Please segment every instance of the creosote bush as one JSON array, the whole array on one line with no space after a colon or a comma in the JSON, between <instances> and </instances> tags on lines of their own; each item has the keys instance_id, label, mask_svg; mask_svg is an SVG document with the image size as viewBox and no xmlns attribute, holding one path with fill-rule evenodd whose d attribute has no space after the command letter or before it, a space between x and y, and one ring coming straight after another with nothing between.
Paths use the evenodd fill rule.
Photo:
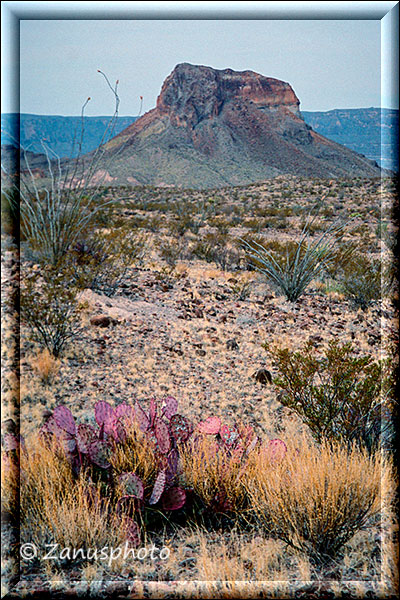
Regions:
<instances>
[{"instance_id":1,"label":"creosote bush","mask_svg":"<svg viewBox=\"0 0 400 600\"><path fill-rule=\"evenodd\" d=\"M358 357L354 355L351 343L341 344L334 339L321 357L309 341L298 351L268 344L264 344L271 357L278 372L273 382L280 392L279 401L285 406L296 412L310 429L317 442L325 440L347 444L355 442L371 451L380 445L381 439L385 432L381 429L383 411L390 413L390 399L394 385L391 360L374 362L370 356ZM387 414L386 427L391 428L390 419Z\"/></svg>"},{"instance_id":2,"label":"creosote bush","mask_svg":"<svg viewBox=\"0 0 400 600\"><path fill-rule=\"evenodd\" d=\"M216 233L208 233L201 237L192 248L192 254L200 259L204 260L207 262L215 262L218 267L225 271L230 269L237 268L241 260L241 255L240 251L235 244L231 244L227 234L219 231Z\"/></svg>"},{"instance_id":3,"label":"creosote bush","mask_svg":"<svg viewBox=\"0 0 400 600\"><path fill-rule=\"evenodd\" d=\"M364 254L354 253L350 259L342 267L341 271L338 276L339 281L346 297L353 302L355 306L365 310L375 301L382 297L387 291L389 281L382 280L383 274L381 259L371 259Z\"/></svg>"},{"instance_id":4,"label":"creosote bush","mask_svg":"<svg viewBox=\"0 0 400 600\"><path fill-rule=\"evenodd\" d=\"M116 293L119 287L126 282L130 266L142 259L146 250L147 238L144 234L126 235L122 230L114 229L106 232L94 231L84 237L80 237L65 256L63 260L63 265L71 270L73 274L74 284L81 289L86 288L111 296Z\"/></svg>"}]
</instances>

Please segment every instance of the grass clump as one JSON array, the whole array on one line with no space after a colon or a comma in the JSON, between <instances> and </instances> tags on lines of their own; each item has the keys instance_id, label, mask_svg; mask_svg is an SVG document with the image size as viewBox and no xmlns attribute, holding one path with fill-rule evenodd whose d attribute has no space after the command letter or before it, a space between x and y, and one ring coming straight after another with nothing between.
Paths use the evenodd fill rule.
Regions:
<instances>
[{"instance_id":1,"label":"grass clump","mask_svg":"<svg viewBox=\"0 0 400 600\"><path fill-rule=\"evenodd\" d=\"M273 469L265 469L263 454L258 455L253 478L247 481L248 492L252 501L252 506L259 521L267 531L297 550L306 553L313 562L320 565L335 559L348 541L353 537L356 532L365 527L380 510L381 498L381 477L384 466L379 453L370 456L353 445L350 451L340 445L323 442L319 447L304 443L295 451L286 455L285 459Z\"/></svg>"},{"instance_id":2,"label":"grass clump","mask_svg":"<svg viewBox=\"0 0 400 600\"><path fill-rule=\"evenodd\" d=\"M242 481L242 477L244 470L240 460L234 454L227 451L223 448L219 448L215 439L206 436L199 439L195 439L181 450L182 474L185 485L192 489L195 494L205 506L214 512L227 513L239 512L246 505L246 496Z\"/></svg>"},{"instance_id":3,"label":"grass clump","mask_svg":"<svg viewBox=\"0 0 400 600\"><path fill-rule=\"evenodd\" d=\"M30 361L31 366L33 370L38 376L42 383L48 384L55 378L58 373L60 366L60 361L51 354L48 348L46 348L36 354Z\"/></svg>"},{"instance_id":4,"label":"grass clump","mask_svg":"<svg viewBox=\"0 0 400 600\"><path fill-rule=\"evenodd\" d=\"M20 466L21 479L20 496L20 515L21 537L36 544L39 548L43 548L45 543L54 542L63 547L79 548L83 549L115 545L124 541L123 530L114 512L110 510L110 501L101 495L100 486L88 481L85 471L76 478L69 463L64 455L50 446L42 440L37 438L27 442L25 451L21 451Z\"/></svg>"}]
</instances>

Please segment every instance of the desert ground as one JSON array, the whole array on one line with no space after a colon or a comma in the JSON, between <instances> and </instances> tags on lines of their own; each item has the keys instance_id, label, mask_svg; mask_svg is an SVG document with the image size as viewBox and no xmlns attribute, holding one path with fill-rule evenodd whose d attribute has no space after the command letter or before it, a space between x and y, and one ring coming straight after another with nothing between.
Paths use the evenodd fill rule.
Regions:
<instances>
[{"instance_id":1,"label":"desert ground","mask_svg":"<svg viewBox=\"0 0 400 600\"><path fill-rule=\"evenodd\" d=\"M319 212L310 225L313 240L338 219L349 223L339 247L353 247L356 255L372 261L381 259L390 271L394 264L396 183L391 179L320 180L284 176L248 186L203 191L161 187L104 188L104 198L115 200L99 217L96 230L113 235L114 244L133 239L134 252L122 271L107 270L108 281L80 288L77 298L80 310L75 334L65 345L59 356L53 357L33 335L26 318L20 320L20 341L16 336L15 308L7 302L17 287L41 268L26 240L22 239L19 257L6 228L2 235L3 360L3 423L19 414L21 436L32 446L38 438L38 432L56 406L65 405L79 423L90 423L96 403L104 400L114 407L122 402L147 406L151 398L175 397L179 404L179 413L195 423L215 415L230 426L239 421L251 425L261 441L281 439L290 449L305 439L313 443L309 429L297 413L282 404L274 380L279 371L265 344L301 351L307 341L320 356L333 340L352 345L354 356L369 356L375 361L386 356L397 339L397 290L395 284L366 300L366 307L353 299L331 271L314 278L296 302L288 301L264 275L250 266L240 240L255 240L277 252L298 238L315 203L320 202ZM168 522L161 528L147 528L146 539L170 548L169 560L136 564L116 562L110 565L87 561L22 562L18 577L11 543L3 552L3 575L10 590L7 597L41 597L45 592L59 598L76 595L143 598L334 597L395 597L397 531L394 509L389 503L385 513L354 534L337 560L328 565L316 566L309 558L255 525L245 528L233 519L212 524ZM35 523L21 522L21 541L29 542ZM13 525L5 518L5 534L13 539ZM263 369L269 372L272 382L256 375ZM345 269L338 256L335 270ZM365 283L370 292L375 282Z\"/></svg>"}]
</instances>

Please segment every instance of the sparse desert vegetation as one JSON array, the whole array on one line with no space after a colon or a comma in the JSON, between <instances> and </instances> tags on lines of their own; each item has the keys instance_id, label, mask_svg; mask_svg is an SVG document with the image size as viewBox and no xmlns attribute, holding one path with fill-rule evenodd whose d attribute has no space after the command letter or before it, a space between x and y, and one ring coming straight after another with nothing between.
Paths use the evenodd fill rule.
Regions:
<instances>
[{"instance_id":1,"label":"sparse desert vegetation","mask_svg":"<svg viewBox=\"0 0 400 600\"><path fill-rule=\"evenodd\" d=\"M3 362L3 532L12 541L19 523L22 543L59 544L59 548L81 548L83 553L72 559L66 551L54 561L22 560L20 577L16 577L17 544L4 551L3 582L21 596L36 590L108 595L130 593L132 597L208 598L357 596L395 597L397 587L396 472L393 459L397 356L396 189L392 179L312 179L283 175L255 185L202 190L165 187L100 187L97 191L101 208L49 265L38 237L22 236L19 250L13 242L6 218L2 232ZM245 248L263 249L265 261L284 270L290 284L302 264L307 278L295 287L299 293L288 295L277 280L256 269ZM127 541L132 549L152 546L169 550L156 560L123 560L122 555L97 561L87 550L122 547ZM20 287L20 341L17 336L15 289ZM307 220L316 202L320 204L317 217Z\"/></svg>"}]
</instances>

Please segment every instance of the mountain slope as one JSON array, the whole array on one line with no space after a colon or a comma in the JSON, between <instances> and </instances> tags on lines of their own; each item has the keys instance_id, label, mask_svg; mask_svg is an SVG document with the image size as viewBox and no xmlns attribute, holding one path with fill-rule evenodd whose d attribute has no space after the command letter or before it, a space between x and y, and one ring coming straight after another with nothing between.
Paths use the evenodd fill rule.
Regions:
<instances>
[{"instance_id":1,"label":"mountain slope","mask_svg":"<svg viewBox=\"0 0 400 600\"><path fill-rule=\"evenodd\" d=\"M235 72L230 69L220 70L183 63L176 67L164 82L155 107L106 144L107 153L115 154L115 162L108 172L114 183L137 183L157 185L177 185L189 187L210 187L245 184L283 174L328 178L353 176L378 177L381 171L376 164L313 131L302 118L299 109L299 101L289 84L276 79L268 78L251 71Z\"/></svg>"}]
</instances>

